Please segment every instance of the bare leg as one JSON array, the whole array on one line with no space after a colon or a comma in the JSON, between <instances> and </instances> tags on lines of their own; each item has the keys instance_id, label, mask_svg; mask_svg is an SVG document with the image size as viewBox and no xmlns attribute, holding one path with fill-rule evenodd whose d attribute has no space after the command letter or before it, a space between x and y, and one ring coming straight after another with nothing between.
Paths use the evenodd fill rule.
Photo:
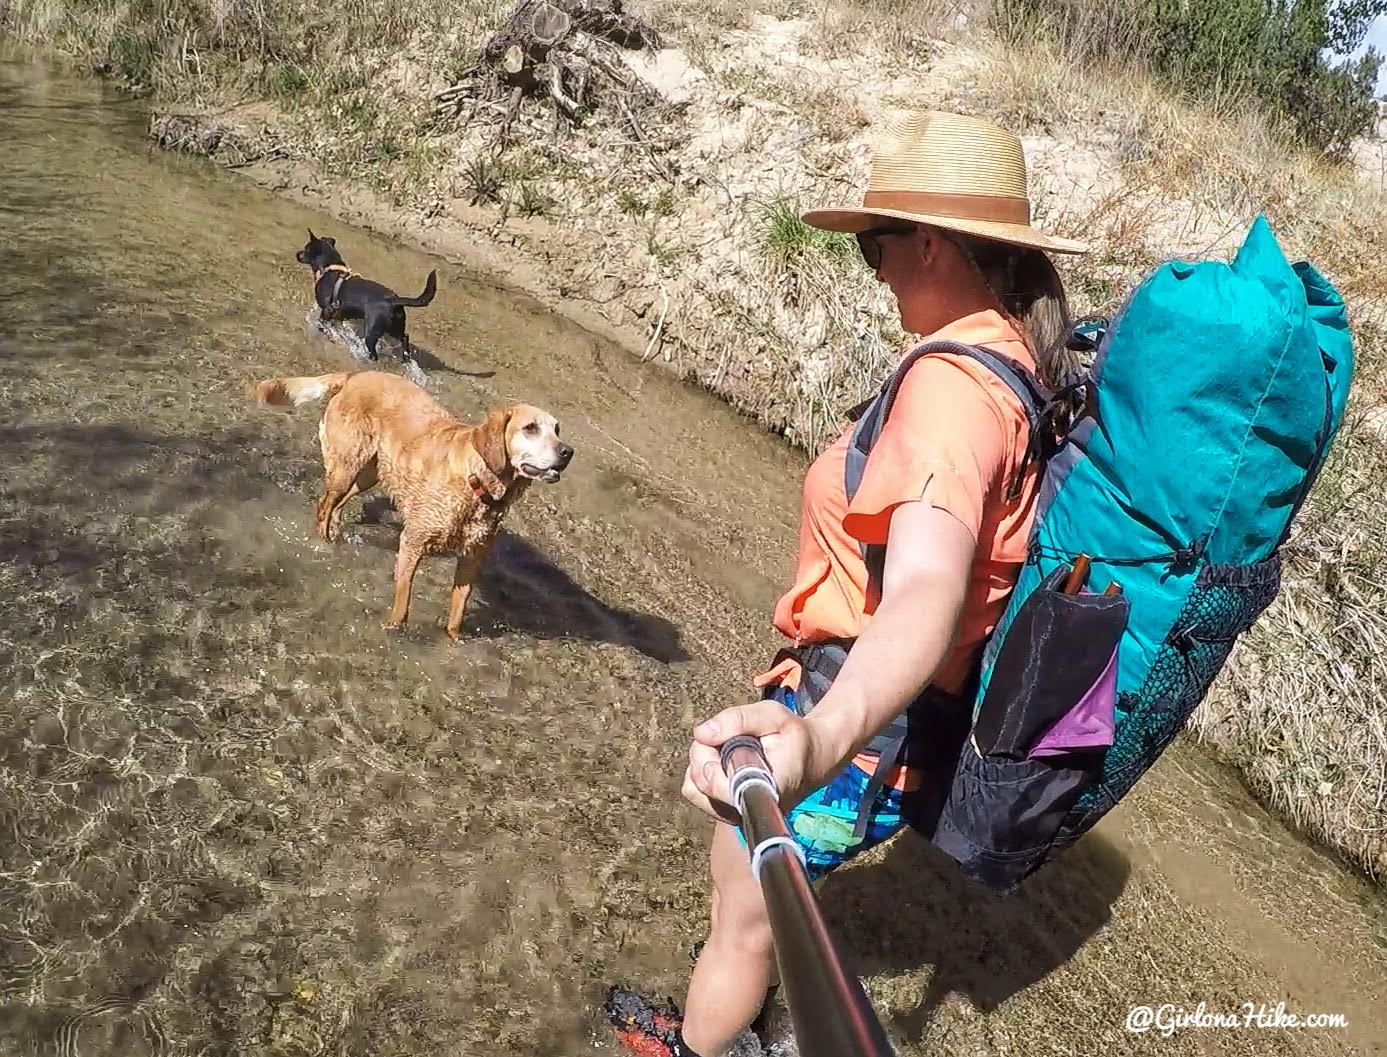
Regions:
<instances>
[{"instance_id":1,"label":"bare leg","mask_svg":"<svg viewBox=\"0 0 1387 1057\"><path fill-rule=\"evenodd\" d=\"M467 604L475 578L494 541L493 537L488 539L477 550L459 556L456 566L446 630L448 635L452 640L457 641L461 639L461 629Z\"/></svg>"},{"instance_id":2,"label":"bare leg","mask_svg":"<svg viewBox=\"0 0 1387 1057\"><path fill-rule=\"evenodd\" d=\"M691 978L684 1011L683 1036L689 1047L705 1057L719 1057L754 1021L775 978L774 947L767 913L759 884L751 873L748 851L741 846L731 825L718 824L711 844L710 863L715 888L710 936L701 951Z\"/></svg>"},{"instance_id":3,"label":"bare leg","mask_svg":"<svg viewBox=\"0 0 1387 1057\"><path fill-rule=\"evenodd\" d=\"M395 585L393 605L389 616L382 626L386 630L396 630L402 627L407 619L413 578L422 555L422 547L405 533L400 539L395 571Z\"/></svg>"}]
</instances>

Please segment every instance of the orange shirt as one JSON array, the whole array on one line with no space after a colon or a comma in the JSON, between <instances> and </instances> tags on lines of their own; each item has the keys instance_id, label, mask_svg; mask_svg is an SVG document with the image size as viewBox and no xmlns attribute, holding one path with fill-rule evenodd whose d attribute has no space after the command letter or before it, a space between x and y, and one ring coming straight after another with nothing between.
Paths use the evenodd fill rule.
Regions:
<instances>
[{"instance_id":1,"label":"orange shirt","mask_svg":"<svg viewBox=\"0 0 1387 1057\"><path fill-rule=\"evenodd\" d=\"M966 357L927 356L909 369L850 505L847 500L843 471L851 427L813 462L805 477L796 575L791 589L778 601L773 619L777 629L797 645L860 635L869 621L866 566L858 544L885 544L891 514L902 502L925 501L955 517L974 537L977 547L954 648L934 681L942 690L961 691L980 649L1002 613L1026 554L1035 501L1036 468L1028 469L1020 500L1008 502L1007 494L1025 452L1028 435L1027 417L1011 389L982 365ZM995 310L965 316L927 338L985 346L1035 371L1035 361L1014 326ZM796 665L789 661L755 678L758 687L777 679L797 683Z\"/></svg>"}]
</instances>

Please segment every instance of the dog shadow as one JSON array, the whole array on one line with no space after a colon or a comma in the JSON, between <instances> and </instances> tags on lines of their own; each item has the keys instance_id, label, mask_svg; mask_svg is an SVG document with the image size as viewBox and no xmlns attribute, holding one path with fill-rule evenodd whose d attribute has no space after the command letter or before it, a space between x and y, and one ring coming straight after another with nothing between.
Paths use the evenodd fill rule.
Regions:
<instances>
[{"instance_id":1,"label":"dog shadow","mask_svg":"<svg viewBox=\"0 0 1387 1057\"><path fill-rule=\"evenodd\" d=\"M891 1018L891 1027L902 1037L916 1042L924 1038L950 994L965 996L975 1009L988 1013L1061 967L1106 925L1131 873L1128 859L1100 834L1090 833L1007 896L998 896L963 876L954 861L911 831L892 843L878 862L828 875L819 892L829 928L843 945L852 968L862 975L917 975L927 966L934 968L917 1005Z\"/></svg>"},{"instance_id":2,"label":"dog shadow","mask_svg":"<svg viewBox=\"0 0 1387 1057\"><path fill-rule=\"evenodd\" d=\"M426 347L411 342L415 361L426 371L445 373L462 377L488 379L495 376L496 370L464 370L447 364Z\"/></svg>"},{"instance_id":3,"label":"dog shadow","mask_svg":"<svg viewBox=\"0 0 1387 1057\"><path fill-rule=\"evenodd\" d=\"M480 573L467 616L468 637L498 638L514 631L548 639L576 639L625 646L666 665L693 659L682 644L677 626L665 618L612 606L597 598L521 536L502 528ZM373 545L395 549L401 527L389 497L376 495L363 501L360 525L389 529L389 538L368 539Z\"/></svg>"}]
</instances>

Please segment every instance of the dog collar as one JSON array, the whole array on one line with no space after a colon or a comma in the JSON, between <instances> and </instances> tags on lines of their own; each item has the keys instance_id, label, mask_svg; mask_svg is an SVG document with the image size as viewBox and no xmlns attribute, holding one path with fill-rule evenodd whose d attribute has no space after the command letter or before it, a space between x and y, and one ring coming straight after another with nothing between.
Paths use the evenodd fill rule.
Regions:
<instances>
[{"instance_id":1,"label":"dog collar","mask_svg":"<svg viewBox=\"0 0 1387 1057\"><path fill-rule=\"evenodd\" d=\"M493 502L492 498L489 492L483 485L478 474L471 474L468 478L468 483L475 496L479 499L485 502Z\"/></svg>"}]
</instances>

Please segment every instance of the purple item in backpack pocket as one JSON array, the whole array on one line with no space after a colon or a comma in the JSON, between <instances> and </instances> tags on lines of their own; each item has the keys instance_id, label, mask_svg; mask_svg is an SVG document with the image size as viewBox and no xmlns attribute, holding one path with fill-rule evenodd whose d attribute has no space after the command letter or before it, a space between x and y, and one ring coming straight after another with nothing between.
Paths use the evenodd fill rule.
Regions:
<instances>
[{"instance_id":1,"label":"purple item in backpack pocket","mask_svg":"<svg viewBox=\"0 0 1387 1057\"><path fill-rule=\"evenodd\" d=\"M1027 758L1062 755L1073 752L1107 748L1112 745L1114 737L1117 665L1117 651L1114 650L1106 667L1095 683L1071 710L1059 719L1033 746L1027 754Z\"/></svg>"},{"instance_id":2,"label":"purple item in backpack pocket","mask_svg":"<svg viewBox=\"0 0 1387 1057\"><path fill-rule=\"evenodd\" d=\"M1067 569L1061 566L1045 577L1018 609L992 667L990 679L974 721L973 741L980 755L1017 761L1087 751L1099 751L1112 743L1116 689L1116 657L1128 617L1129 603L1122 595L1069 594L1061 589Z\"/></svg>"}]
</instances>

